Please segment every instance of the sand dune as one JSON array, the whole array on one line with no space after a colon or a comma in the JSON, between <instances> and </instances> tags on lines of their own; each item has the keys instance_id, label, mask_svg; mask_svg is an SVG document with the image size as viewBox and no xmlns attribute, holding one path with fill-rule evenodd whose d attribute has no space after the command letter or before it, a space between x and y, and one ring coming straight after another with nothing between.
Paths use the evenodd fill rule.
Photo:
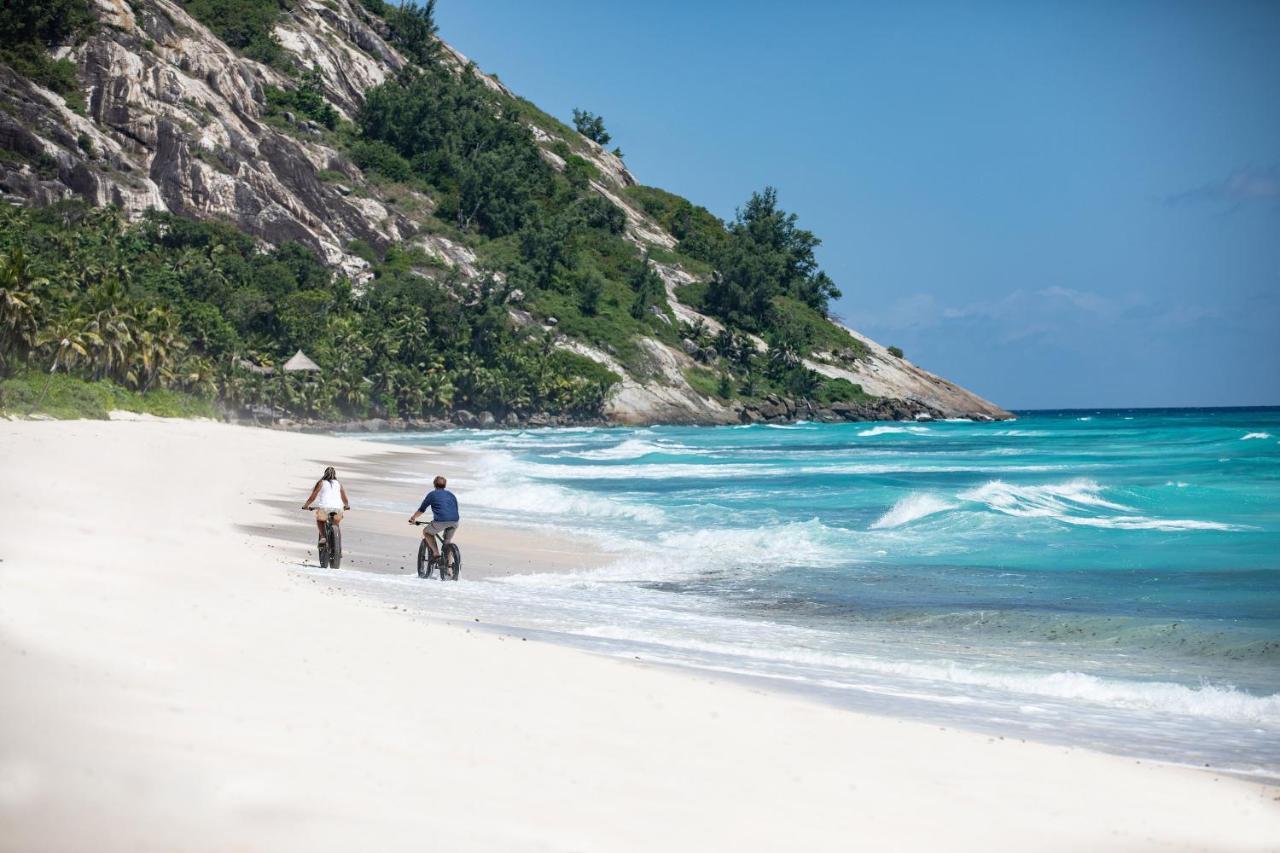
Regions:
<instances>
[{"instance_id":1,"label":"sand dune","mask_svg":"<svg viewBox=\"0 0 1280 853\"><path fill-rule=\"evenodd\" d=\"M314 531L297 507L324 463L348 472L355 505L346 546L354 569L398 571L404 525L397 494L379 494L380 510L359 507L381 467L458 474L465 495L465 461L345 440L191 422L0 423L0 850L156 850L1257 850L1280 849L1280 790L1203 772L854 714L733 684L436 622L345 595L290 570L309 555ZM589 564L602 559L574 543L477 524L467 529L468 576Z\"/></svg>"}]
</instances>

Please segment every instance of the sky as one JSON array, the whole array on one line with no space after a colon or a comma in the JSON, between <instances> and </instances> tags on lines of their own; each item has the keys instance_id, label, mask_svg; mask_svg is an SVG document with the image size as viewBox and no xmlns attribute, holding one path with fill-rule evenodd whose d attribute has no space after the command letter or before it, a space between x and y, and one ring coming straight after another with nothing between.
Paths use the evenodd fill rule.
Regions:
<instances>
[{"instance_id":1,"label":"sky","mask_svg":"<svg viewBox=\"0 0 1280 853\"><path fill-rule=\"evenodd\" d=\"M823 240L818 259L844 292L832 313L884 344L901 346L909 359L1010 408L1251 405L1280 404L1280 2L877 2L602 2L598 0L439 0L440 35L517 92L567 122L576 106L599 113L639 182L673 191L729 219L755 190L775 185L782 205Z\"/></svg>"}]
</instances>

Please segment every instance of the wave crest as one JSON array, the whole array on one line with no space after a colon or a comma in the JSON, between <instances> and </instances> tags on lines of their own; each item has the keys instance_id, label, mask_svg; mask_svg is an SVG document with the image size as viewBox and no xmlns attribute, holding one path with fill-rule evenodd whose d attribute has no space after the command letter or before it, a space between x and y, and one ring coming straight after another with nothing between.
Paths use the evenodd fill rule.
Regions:
<instances>
[{"instance_id":1,"label":"wave crest","mask_svg":"<svg viewBox=\"0 0 1280 853\"><path fill-rule=\"evenodd\" d=\"M957 505L927 493L910 494L901 499L890 509L871 525L871 529L883 529L897 527L936 513L956 508Z\"/></svg>"},{"instance_id":2,"label":"wave crest","mask_svg":"<svg viewBox=\"0 0 1280 853\"><path fill-rule=\"evenodd\" d=\"M858 431L857 435L861 437L871 437L888 434L906 434L921 435L930 433L931 431L928 427L918 426L903 426L882 425Z\"/></svg>"}]
</instances>

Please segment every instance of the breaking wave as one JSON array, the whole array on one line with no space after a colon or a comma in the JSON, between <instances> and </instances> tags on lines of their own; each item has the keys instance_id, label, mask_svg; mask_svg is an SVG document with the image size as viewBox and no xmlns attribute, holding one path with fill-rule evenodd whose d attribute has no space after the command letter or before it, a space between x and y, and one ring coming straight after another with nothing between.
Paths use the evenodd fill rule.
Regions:
<instances>
[{"instance_id":1,"label":"breaking wave","mask_svg":"<svg viewBox=\"0 0 1280 853\"><path fill-rule=\"evenodd\" d=\"M924 435L932 432L928 427L918 426L903 426L881 425L858 431L859 437L871 437L888 434L903 434Z\"/></svg>"},{"instance_id":2,"label":"breaking wave","mask_svg":"<svg viewBox=\"0 0 1280 853\"><path fill-rule=\"evenodd\" d=\"M1092 480L1077 479L1061 483L1034 485L1012 484L999 479L955 494L955 502L930 493L913 493L901 499L871 525L871 529L895 528L941 512L970 508L974 505L1006 516L1051 519L1065 524L1125 530L1208 530L1229 531L1242 529L1236 525L1206 520L1159 518L1137 514L1133 507L1102 497L1103 487Z\"/></svg>"},{"instance_id":3,"label":"breaking wave","mask_svg":"<svg viewBox=\"0 0 1280 853\"><path fill-rule=\"evenodd\" d=\"M871 525L872 529L894 528L936 513L956 508L957 505L930 494L912 494L898 501L894 506Z\"/></svg>"}]
</instances>

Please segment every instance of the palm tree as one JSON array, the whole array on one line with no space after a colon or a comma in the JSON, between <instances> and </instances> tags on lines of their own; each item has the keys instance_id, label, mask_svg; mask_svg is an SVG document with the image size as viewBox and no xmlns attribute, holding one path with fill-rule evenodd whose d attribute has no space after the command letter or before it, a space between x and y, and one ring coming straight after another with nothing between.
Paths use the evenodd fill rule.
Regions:
<instances>
[{"instance_id":1,"label":"palm tree","mask_svg":"<svg viewBox=\"0 0 1280 853\"><path fill-rule=\"evenodd\" d=\"M431 330L427 315L420 306L410 306L392 323L392 329L400 344L400 353L408 360L413 360L426 355L431 339Z\"/></svg>"},{"instance_id":2,"label":"palm tree","mask_svg":"<svg viewBox=\"0 0 1280 853\"><path fill-rule=\"evenodd\" d=\"M3 334L3 339L0 343L0 369L5 366L8 354L12 352L25 356L35 345L39 320L38 312L41 301L34 290L48 283L45 279L32 277L28 260L20 247L12 247L0 270L0 330Z\"/></svg>"},{"instance_id":3,"label":"palm tree","mask_svg":"<svg viewBox=\"0 0 1280 853\"><path fill-rule=\"evenodd\" d=\"M142 319L139 330L133 337L128 376L130 383L144 392L150 389L157 379L164 380L171 372L171 365L187 346L179 334L177 318L171 309L153 306Z\"/></svg>"},{"instance_id":4,"label":"palm tree","mask_svg":"<svg viewBox=\"0 0 1280 853\"><path fill-rule=\"evenodd\" d=\"M63 318L40 334L36 340L36 347L50 349L53 353L53 357L46 381L32 409L38 408L48 391L53 376L60 366L68 369L76 363L89 361L91 350L101 342L98 336L82 318Z\"/></svg>"},{"instance_id":5,"label":"palm tree","mask_svg":"<svg viewBox=\"0 0 1280 853\"><path fill-rule=\"evenodd\" d=\"M177 378L184 389L203 398L208 399L215 397L218 389L216 375L213 363L205 357L188 355L182 359L176 370Z\"/></svg>"}]
</instances>

